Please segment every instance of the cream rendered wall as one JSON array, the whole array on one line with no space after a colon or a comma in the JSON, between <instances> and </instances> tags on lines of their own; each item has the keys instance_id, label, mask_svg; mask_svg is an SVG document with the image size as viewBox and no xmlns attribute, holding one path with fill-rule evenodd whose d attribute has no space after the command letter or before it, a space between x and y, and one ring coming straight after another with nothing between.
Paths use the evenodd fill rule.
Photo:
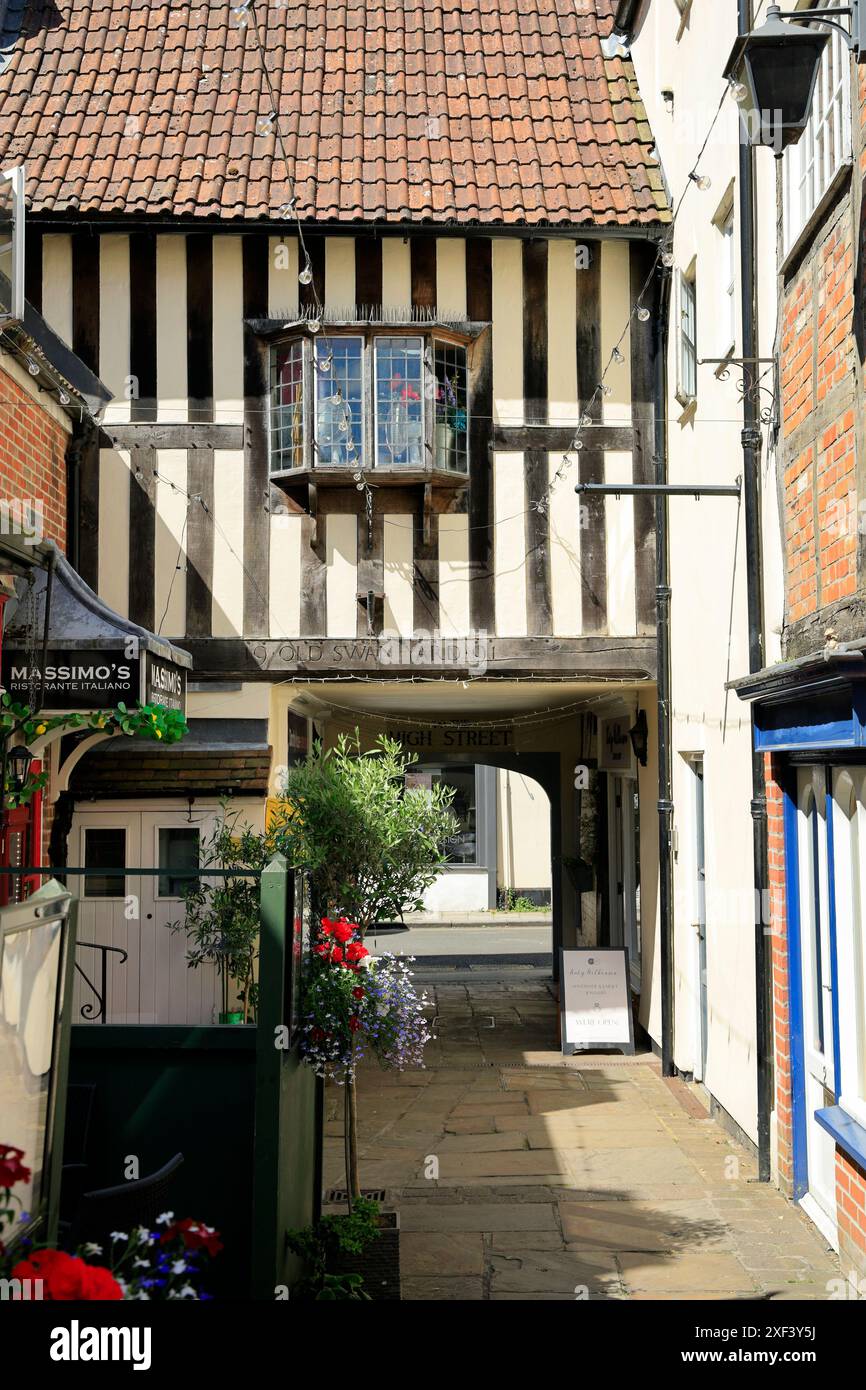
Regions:
<instances>
[{"instance_id":1,"label":"cream rendered wall","mask_svg":"<svg viewBox=\"0 0 866 1390\"><path fill-rule=\"evenodd\" d=\"M497 778L498 885L502 888L515 888L551 889L550 801L543 788L533 779L517 772L501 769Z\"/></svg>"},{"instance_id":2,"label":"cream rendered wall","mask_svg":"<svg viewBox=\"0 0 866 1390\"><path fill-rule=\"evenodd\" d=\"M675 1063L685 1072L699 1067L697 948L693 927L695 894L694 779L686 755L700 753L704 759L709 1028L706 1088L753 1139L756 1135L754 980L749 709L724 690L726 681L748 670L743 524L736 501L673 499L670 506L673 700L673 786L675 838ZM632 48L639 84L672 198L679 199L724 89L722 66L736 36L736 5L694 5L679 40L680 17L674 4L653 3ZM737 355L741 355L737 190L738 115L729 96L699 166L713 180L708 191L690 187L675 225L675 275L697 261L698 358L720 358L731 344L721 345L719 326L723 319L722 239L714 220L734 183ZM742 472L742 408L734 369L727 382L715 378L713 366L698 366L697 408L690 415L676 399L678 334L674 293L669 368L669 480L730 483ZM775 185L772 153L757 152L761 355L772 355L775 324ZM768 662L778 657L778 636L771 631L780 623L781 559L772 525L765 532ZM645 922L644 951L651 953L651 998L642 1001L642 1019L657 1042L661 1040L657 941L647 941ZM764 453L765 512L772 518L775 506L775 483ZM651 768L642 774L647 806L653 801ZM655 720L648 712L651 757L655 757ZM644 819L644 841L656 835L652 817ZM664 89L673 91L673 110L660 96Z\"/></svg>"}]
</instances>

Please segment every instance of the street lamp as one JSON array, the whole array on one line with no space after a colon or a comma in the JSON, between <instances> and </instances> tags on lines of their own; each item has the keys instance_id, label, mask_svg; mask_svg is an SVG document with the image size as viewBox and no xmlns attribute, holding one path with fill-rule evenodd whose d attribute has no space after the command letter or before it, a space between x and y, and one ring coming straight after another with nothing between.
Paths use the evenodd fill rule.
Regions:
<instances>
[{"instance_id":1,"label":"street lamp","mask_svg":"<svg viewBox=\"0 0 866 1390\"><path fill-rule=\"evenodd\" d=\"M6 764L8 776L11 783L11 789L17 796L24 789L33 759L31 751L26 745L18 744L6 753Z\"/></svg>"},{"instance_id":2,"label":"street lamp","mask_svg":"<svg viewBox=\"0 0 866 1390\"><path fill-rule=\"evenodd\" d=\"M778 4L768 6L766 23L750 32L739 36L732 50L724 75L730 79L741 110L741 118L750 144L772 146L779 157L786 146L798 142L807 126L823 53L831 37L827 29L798 28L786 19L800 23L814 21L839 30L860 62L866 55L866 0L852 0L851 5L783 12ZM834 17L847 17L850 22L850 33L840 25Z\"/></svg>"}]
</instances>

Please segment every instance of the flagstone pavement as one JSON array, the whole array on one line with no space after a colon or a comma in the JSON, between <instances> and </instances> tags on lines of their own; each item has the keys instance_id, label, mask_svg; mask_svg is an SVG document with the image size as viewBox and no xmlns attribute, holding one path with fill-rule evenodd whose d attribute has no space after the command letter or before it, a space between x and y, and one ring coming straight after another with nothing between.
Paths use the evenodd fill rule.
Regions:
<instances>
[{"instance_id":1,"label":"flagstone pavement","mask_svg":"<svg viewBox=\"0 0 866 1390\"><path fill-rule=\"evenodd\" d=\"M755 1160L706 1111L693 1086L663 1078L653 1055L561 1057L553 985L544 979L441 980L441 975L425 987L435 1005L435 1041L427 1048L427 1068L398 1075L365 1063L359 1075L359 1142L362 1188L386 1190L385 1208L400 1211L402 1296L406 1300L825 1299L840 1272L838 1258L800 1210L771 1186L757 1183ZM344 1186L342 1091L329 1086L326 1102L325 1188Z\"/></svg>"}]
</instances>

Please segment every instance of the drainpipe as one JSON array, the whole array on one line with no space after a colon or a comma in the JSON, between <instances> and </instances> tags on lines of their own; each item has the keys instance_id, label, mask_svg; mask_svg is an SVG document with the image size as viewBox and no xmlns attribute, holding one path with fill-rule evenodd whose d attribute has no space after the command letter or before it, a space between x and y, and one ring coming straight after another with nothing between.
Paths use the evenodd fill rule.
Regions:
<instances>
[{"instance_id":1,"label":"drainpipe","mask_svg":"<svg viewBox=\"0 0 866 1390\"><path fill-rule=\"evenodd\" d=\"M758 377L757 362L759 347L756 273L755 199L755 153L740 130L738 187L741 243L743 354L746 389L743 394L743 427L742 434L749 661L750 673L762 669L765 663L760 470L762 442L757 392L752 388ZM770 1180L770 1123L773 1089L770 978L764 906L768 901L768 841L766 793L763 755L755 748L755 714L752 706L751 727L753 857L757 1099L759 1181ZM753 25L752 0L738 0L739 34L749 33Z\"/></svg>"},{"instance_id":2,"label":"drainpipe","mask_svg":"<svg viewBox=\"0 0 866 1390\"><path fill-rule=\"evenodd\" d=\"M674 987L672 828L671 705L671 642L670 621L671 599L668 544L668 497L659 491L655 498L658 758L659 902L662 1046L662 1074L667 1077L674 1076ZM663 486L667 480L667 360L671 283L670 271L660 266L659 299L654 331L655 383L654 457L656 485Z\"/></svg>"}]
</instances>

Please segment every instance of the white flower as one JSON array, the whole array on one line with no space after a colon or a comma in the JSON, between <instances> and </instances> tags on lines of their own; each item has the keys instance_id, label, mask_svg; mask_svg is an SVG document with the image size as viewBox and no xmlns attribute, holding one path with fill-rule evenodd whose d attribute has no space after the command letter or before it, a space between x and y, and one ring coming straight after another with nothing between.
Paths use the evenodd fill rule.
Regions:
<instances>
[{"instance_id":1,"label":"white flower","mask_svg":"<svg viewBox=\"0 0 866 1390\"><path fill-rule=\"evenodd\" d=\"M137 1242L143 1244L153 1244L154 1238L146 1226L139 1226L134 1233Z\"/></svg>"},{"instance_id":2,"label":"white flower","mask_svg":"<svg viewBox=\"0 0 866 1390\"><path fill-rule=\"evenodd\" d=\"M156 1223L157 1225L161 1224L168 1225L174 1220L174 1212L168 1210L156 1218Z\"/></svg>"},{"instance_id":3,"label":"white flower","mask_svg":"<svg viewBox=\"0 0 866 1390\"><path fill-rule=\"evenodd\" d=\"M83 1247L85 1254L92 1255L103 1255L103 1247L93 1242L88 1242Z\"/></svg>"},{"instance_id":4,"label":"white flower","mask_svg":"<svg viewBox=\"0 0 866 1390\"><path fill-rule=\"evenodd\" d=\"M120 1241L126 1242L129 1238L128 1233L118 1231L114 1231L110 1233L111 1242Z\"/></svg>"},{"instance_id":5,"label":"white flower","mask_svg":"<svg viewBox=\"0 0 866 1390\"><path fill-rule=\"evenodd\" d=\"M176 1260L171 1266L171 1273L176 1275L186 1272L187 1266L185 1260Z\"/></svg>"},{"instance_id":6,"label":"white flower","mask_svg":"<svg viewBox=\"0 0 866 1390\"><path fill-rule=\"evenodd\" d=\"M150 1269L150 1263L147 1259L139 1258L133 1262L133 1268L141 1268Z\"/></svg>"}]
</instances>

